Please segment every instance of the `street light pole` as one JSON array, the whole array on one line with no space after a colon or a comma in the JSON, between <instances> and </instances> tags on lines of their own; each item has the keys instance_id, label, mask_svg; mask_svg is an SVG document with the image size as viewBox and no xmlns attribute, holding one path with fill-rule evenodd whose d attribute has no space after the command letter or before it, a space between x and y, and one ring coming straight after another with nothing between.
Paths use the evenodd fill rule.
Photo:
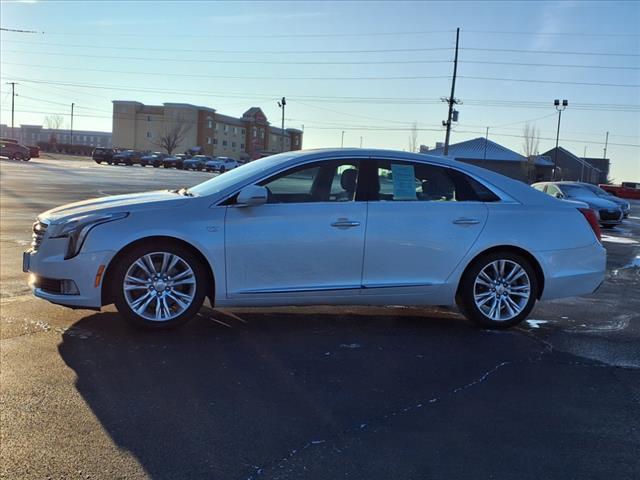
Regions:
<instances>
[{"instance_id":1,"label":"street light pole","mask_svg":"<svg viewBox=\"0 0 640 480\"><path fill-rule=\"evenodd\" d=\"M552 180L556 181L557 169L557 160L559 144L559 137L561 118L562 111L564 111L568 105L568 100L564 99L561 104L560 99L554 99L554 105L558 113L557 137L556 138L556 146L554 154L554 167L553 171Z\"/></svg>"},{"instance_id":2,"label":"street light pole","mask_svg":"<svg viewBox=\"0 0 640 480\"><path fill-rule=\"evenodd\" d=\"M70 145L73 146L73 125L74 107L75 103L71 103L71 110L70 129Z\"/></svg>"},{"instance_id":3,"label":"street light pole","mask_svg":"<svg viewBox=\"0 0 640 480\"><path fill-rule=\"evenodd\" d=\"M344 137L345 131L342 131L341 136L341 148L344 148Z\"/></svg>"},{"instance_id":4,"label":"street light pole","mask_svg":"<svg viewBox=\"0 0 640 480\"><path fill-rule=\"evenodd\" d=\"M282 109L281 132L281 152L285 152L285 131L284 127L285 117L285 112L286 100L284 96L279 103L278 101L278 106Z\"/></svg>"}]
</instances>

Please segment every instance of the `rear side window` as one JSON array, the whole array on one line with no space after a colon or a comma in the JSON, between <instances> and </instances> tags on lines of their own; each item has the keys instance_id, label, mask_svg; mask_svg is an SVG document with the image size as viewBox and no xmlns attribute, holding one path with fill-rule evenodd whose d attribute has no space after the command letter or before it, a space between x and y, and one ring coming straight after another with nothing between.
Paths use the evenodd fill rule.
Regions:
<instances>
[{"instance_id":1,"label":"rear side window","mask_svg":"<svg viewBox=\"0 0 640 480\"><path fill-rule=\"evenodd\" d=\"M500 199L486 187L463 173L448 168L428 164L388 160L378 160L377 165L377 175L374 175L373 182L367 195L369 199L383 201L426 201L449 202L471 201L492 202Z\"/></svg>"}]
</instances>

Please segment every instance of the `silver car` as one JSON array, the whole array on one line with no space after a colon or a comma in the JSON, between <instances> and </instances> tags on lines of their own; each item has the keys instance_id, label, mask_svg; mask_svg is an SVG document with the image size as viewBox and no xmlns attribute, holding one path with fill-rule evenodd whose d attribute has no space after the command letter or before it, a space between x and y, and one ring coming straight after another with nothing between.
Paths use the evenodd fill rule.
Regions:
<instances>
[{"instance_id":1,"label":"silver car","mask_svg":"<svg viewBox=\"0 0 640 480\"><path fill-rule=\"evenodd\" d=\"M135 325L153 328L177 327L195 316L207 296L211 304L221 308L290 305L444 305L457 303L468 318L487 328L506 328L525 320L536 301L593 293L604 280L606 257L593 211L552 198L518 181L478 167L438 157L396 151L348 148L289 152L256 160L188 189L158 191L93 199L54 208L39 215L33 229L33 247L23 254L23 267L35 295L51 302L77 308L99 308L114 302L122 316Z\"/></svg>"},{"instance_id":2,"label":"silver car","mask_svg":"<svg viewBox=\"0 0 640 480\"><path fill-rule=\"evenodd\" d=\"M613 227L621 223L623 218L623 212L622 208L619 204L608 199L600 197L591 191L583 182L560 181L558 182L541 182L530 185L536 189L542 191L553 197L564 200L579 201L585 203L597 214L600 225L604 227Z\"/></svg>"}]
</instances>

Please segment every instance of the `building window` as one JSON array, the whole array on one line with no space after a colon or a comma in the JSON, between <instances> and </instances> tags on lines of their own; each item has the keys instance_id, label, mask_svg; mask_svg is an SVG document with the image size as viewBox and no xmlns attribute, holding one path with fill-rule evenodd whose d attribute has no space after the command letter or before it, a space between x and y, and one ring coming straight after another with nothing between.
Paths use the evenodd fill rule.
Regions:
<instances>
[{"instance_id":1,"label":"building window","mask_svg":"<svg viewBox=\"0 0 640 480\"><path fill-rule=\"evenodd\" d=\"M232 133L235 134L237 133L236 127L232 127Z\"/></svg>"},{"instance_id":2,"label":"building window","mask_svg":"<svg viewBox=\"0 0 640 480\"><path fill-rule=\"evenodd\" d=\"M223 131L226 133L228 130L228 126L229 125L225 124L223 126Z\"/></svg>"},{"instance_id":3,"label":"building window","mask_svg":"<svg viewBox=\"0 0 640 480\"><path fill-rule=\"evenodd\" d=\"M244 135L245 135L246 132L244 128L241 129L241 134Z\"/></svg>"},{"instance_id":4,"label":"building window","mask_svg":"<svg viewBox=\"0 0 640 480\"><path fill-rule=\"evenodd\" d=\"M222 144L223 146L227 146L227 140L223 140Z\"/></svg>"},{"instance_id":5,"label":"building window","mask_svg":"<svg viewBox=\"0 0 640 480\"><path fill-rule=\"evenodd\" d=\"M147 116L147 121L150 122L151 122L151 116Z\"/></svg>"},{"instance_id":6,"label":"building window","mask_svg":"<svg viewBox=\"0 0 640 480\"><path fill-rule=\"evenodd\" d=\"M207 123L208 128L211 129L213 126L213 122L212 120L208 120Z\"/></svg>"},{"instance_id":7,"label":"building window","mask_svg":"<svg viewBox=\"0 0 640 480\"><path fill-rule=\"evenodd\" d=\"M216 145L217 145L218 142L217 138L213 138L213 144Z\"/></svg>"},{"instance_id":8,"label":"building window","mask_svg":"<svg viewBox=\"0 0 640 480\"><path fill-rule=\"evenodd\" d=\"M152 134L151 136L151 132L147 132L146 135L147 138L151 138Z\"/></svg>"},{"instance_id":9,"label":"building window","mask_svg":"<svg viewBox=\"0 0 640 480\"><path fill-rule=\"evenodd\" d=\"M235 149L236 145L236 142L232 142L231 146Z\"/></svg>"},{"instance_id":10,"label":"building window","mask_svg":"<svg viewBox=\"0 0 640 480\"><path fill-rule=\"evenodd\" d=\"M216 122L214 125L214 128L217 132L218 128L218 124Z\"/></svg>"},{"instance_id":11,"label":"building window","mask_svg":"<svg viewBox=\"0 0 640 480\"><path fill-rule=\"evenodd\" d=\"M245 144L243 143L240 144L240 149L244 150L245 148Z\"/></svg>"},{"instance_id":12,"label":"building window","mask_svg":"<svg viewBox=\"0 0 640 480\"><path fill-rule=\"evenodd\" d=\"M257 138L257 129L254 127L253 126L252 133L253 138Z\"/></svg>"},{"instance_id":13,"label":"building window","mask_svg":"<svg viewBox=\"0 0 640 480\"><path fill-rule=\"evenodd\" d=\"M260 129L260 138L263 139L265 138L265 133L264 129Z\"/></svg>"},{"instance_id":14,"label":"building window","mask_svg":"<svg viewBox=\"0 0 640 480\"><path fill-rule=\"evenodd\" d=\"M207 137L207 144L210 144L208 145L212 144L212 140L211 137Z\"/></svg>"}]
</instances>

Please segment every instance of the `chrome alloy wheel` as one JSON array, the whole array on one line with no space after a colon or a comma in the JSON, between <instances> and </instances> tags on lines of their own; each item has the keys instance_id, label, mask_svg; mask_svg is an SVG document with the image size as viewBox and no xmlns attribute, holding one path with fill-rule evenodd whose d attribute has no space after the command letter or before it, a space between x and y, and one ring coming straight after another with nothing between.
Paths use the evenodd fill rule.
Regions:
<instances>
[{"instance_id":1,"label":"chrome alloy wheel","mask_svg":"<svg viewBox=\"0 0 640 480\"><path fill-rule=\"evenodd\" d=\"M474 298L476 307L487 317L495 321L507 321L517 316L525 309L531 294L531 283L528 275L521 265L510 260L495 260L484 267L477 276L474 283Z\"/></svg>"},{"instance_id":2,"label":"chrome alloy wheel","mask_svg":"<svg viewBox=\"0 0 640 480\"><path fill-rule=\"evenodd\" d=\"M192 303L196 294L196 275L187 262L177 255L165 252L152 252L144 255L131 264L125 275L123 283L124 295L128 305L137 315L151 321L166 321L174 319L186 311Z\"/></svg>"}]
</instances>

